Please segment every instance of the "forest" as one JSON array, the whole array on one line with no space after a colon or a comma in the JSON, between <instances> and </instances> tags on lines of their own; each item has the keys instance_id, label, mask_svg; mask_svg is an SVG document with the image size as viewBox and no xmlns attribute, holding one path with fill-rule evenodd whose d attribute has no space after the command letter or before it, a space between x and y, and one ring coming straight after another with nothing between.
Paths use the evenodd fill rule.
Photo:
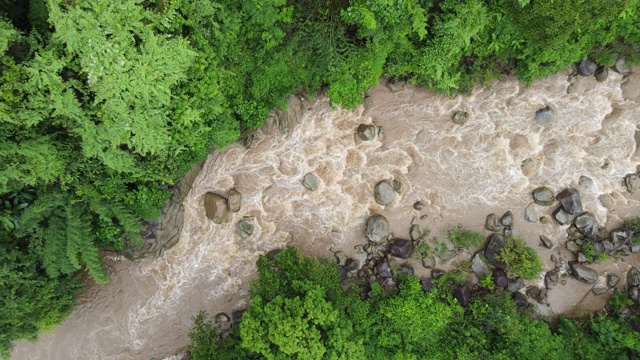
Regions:
<instances>
[{"instance_id":1,"label":"forest","mask_svg":"<svg viewBox=\"0 0 640 360\"><path fill-rule=\"evenodd\" d=\"M0 330L0 354L6 357L17 339L30 339L61 322L74 306L85 281L108 282L110 277L99 256L102 250L120 251L141 241L142 222L156 220L173 186L195 163L261 125L271 109L283 107L288 93L324 93L345 109L359 106L367 90L382 77L405 80L449 95L469 91L473 86L487 84L502 76L516 76L527 84L589 58L604 67L640 63L640 0L595 1L591 0L542 1L524 0L145 0L0 0ZM307 292L308 300L327 310L317 321L335 328L336 315L314 283L300 283L297 290ZM444 318L433 320L435 326L446 327L458 309L436 299L440 294L414 300L441 304ZM408 279L399 296L414 297L415 280ZM435 333L412 334L419 343L433 344ZM335 335L337 344L353 336L341 325ZM377 334L369 333L365 342L353 344L353 354L365 354L361 347ZM387 344L375 345L390 351L401 338L386 337ZM595 321L594 326L610 331L618 325ZM495 311L512 311L508 304L499 303ZM365 317L367 312L355 306L353 316ZM351 302L337 295L330 301ZM276 296L262 296L263 301L275 301ZM378 303L377 312L392 304Z\"/></svg>"}]
</instances>

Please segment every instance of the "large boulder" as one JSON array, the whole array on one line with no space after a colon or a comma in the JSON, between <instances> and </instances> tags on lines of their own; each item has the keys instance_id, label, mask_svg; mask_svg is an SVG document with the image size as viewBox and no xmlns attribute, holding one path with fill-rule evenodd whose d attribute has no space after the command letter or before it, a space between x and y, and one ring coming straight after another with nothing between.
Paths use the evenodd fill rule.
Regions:
<instances>
[{"instance_id":1,"label":"large boulder","mask_svg":"<svg viewBox=\"0 0 640 360\"><path fill-rule=\"evenodd\" d=\"M525 308L529 305L527 297L523 294L519 292L514 292L512 296L513 299L516 306L516 307L521 308Z\"/></svg>"},{"instance_id":2,"label":"large boulder","mask_svg":"<svg viewBox=\"0 0 640 360\"><path fill-rule=\"evenodd\" d=\"M608 76L608 69L606 68L599 68L595 73L595 77L598 82L603 82L607 80Z\"/></svg>"},{"instance_id":3,"label":"large boulder","mask_svg":"<svg viewBox=\"0 0 640 360\"><path fill-rule=\"evenodd\" d=\"M543 186L535 189L532 194L535 203L542 206L548 206L552 205L555 201L554 193L553 190L548 187Z\"/></svg>"},{"instance_id":4,"label":"large boulder","mask_svg":"<svg viewBox=\"0 0 640 360\"><path fill-rule=\"evenodd\" d=\"M540 109L536 111L535 116L535 121L540 125L544 125L552 121L554 117L554 111L548 106L545 107Z\"/></svg>"},{"instance_id":5,"label":"large boulder","mask_svg":"<svg viewBox=\"0 0 640 360\"><path fill-rule=\"evenodd\" d=\"M637 174L633 173L625 176L624 181L625 186L628 192L632 194L636 192L640 186L640 179L639 179Z\"/></svg>"},{"instance_id":6,"label":"large boulder","mask_svg":"<svg viewBox=\"0 0 640 360\"><path fill-rule=\"evenodd\" d=\"M629 287L636 286L640 286L640 271L637 267L633 266L627 273L627 284Z\"/></svg>"},{"instance_id":7,"label":"large boulder","mask_svg":"<svg viewBox=\"0 0 640 360\"><path fill-rule=\"evenodd\" d=\"M393 239L389 244L389 249L388 247L389 254L395 257L401 258L405 259L410 257L413 254L415 247L411 240L401 239Z\"/></svg>"},{"instance_id":8,"label":"large boulder","mask_svg":"<svg viewBox=\"0 0 640 360\"><path fill-rule=\"evenodd\" d=\"M544 280L546 289L551 289L557 285L559 280L559 275L557 270L552 270L546 274Z\"/></svg>"},{"instance_id":9,"label":"large boulder","mask_svg":"<svg viewBox=\"0 0 640 360\"><path fill-rule=\"evenodd\" d=\"M386 278L391 278L392 276L391 268L389 263L387 259L383 258L382 260L377 263L376 269L379 276Z\"/></svg>"},{"instance_id":10,"label":"large boulder","mask_svg":"<svg viewBox=\"0 0 640 360\"><path fill-rule=\"evenodd\" d=\"M471 297L471 289L468 284L455 287L453 295L463 307L467 306Z\"/></svg>"},{"instance_id":11,"label":"large boulder","mask_svg":"<svg viewBox=\"0 0 640 360\"><path fill-rule=\"evenodd\" d=\"M387 219L381 215L375 215L370 217L367 221L366 226L365 235L368 240L372 242L378 243L388 238L390 234L389 224Z\"/></svg>"},{"instance_id":12,"label":"large boulder","mask_svg":"<svg viewBox=\"0 0 640 360\"><path fill-rule=\"evenodd\" d=\"M588 284L595 284L598 279L598 275L596 271L579 263L575 262L571 262L569 265L572 273L577 280L584 282Z\"/></svg>"},{"instance_id":13,"label":"large boulder","mask_svg":"<svg viewBox=\"0 0 640 360\"><path fill-rule=\"evenodd\" d=\"M525 286L524 280L521 278L517 278L515 279L509 279L509 284L508 282L507 290L512 293L518 292L521 289Z\"/></svg>"},{"instance_id":14,"label":"large boulder","mask_svg":"<svg viewBox=\"0 0 640 360\"><path fill-rule=\"evenodd\" d=\"M249 237L253 234L254 230L254 225L249 222L245 219L241 219L236 225L236 232L241 238L245 239Z\"/></svg>"},{"instance_id":15,"label":"large boulder","mask_svg":"<svg viewBox=\"0 0 640 360\"><path fill-rule=\"evenodd\" d=\"M513 213L510 211L508 211L504 213L500 220L501 225L505 227L507 229L512 229L514 220Z\"/></svg>"},{"instance_id":16,"label":"large boulder","mask_svg":"<svg viewBox=\"0 0 640 360\"><path fill-rule=\"evenodd\" d=\"M554 245L551 239L550 240L547 236L541 235L540 235L539 239L540 237L541 242L546 248L551 249Z\"/></svg>"},{"instance_id":17,"label":"large boulder","mask_svg":"<svg viewBox=\"0 0 640 360\"><path fill-rule=\"evenodd\" d=\"M598 68L598 67L597 63L590 59L585 59L587 60L583 60L578 63L578 70L581 75L585 76L589 76L594 75L594 74Z\"/></svg>"},{"instance_id":18,"label":"large boulder","mask_svg":"<svg viewBox=\"0 0 640 360\"><path fill-rule=\"evenodd\" d=\"M318 186L318 179L316 175L312 173L308 173L304 175L303 181L302 183L304 187L311 191L313 191L317 190Z\"/></svg>"},{"instance_id":19,"label":"large boulder","mask_svg":"<svg viewBox=\"0 0 640 360\"><path fill-rule=\"evenodd\" d=\"M490 272L489 268L487 264L482 258L481 254L477 253L473 258L471 264L471 270L479 276L485 276L489 274Z\"/></svg>"},{"instance_id":20,"label":"large boulder","mask_svg":"<svg viewBox=\"0 0 640 360\"><path fill-rule=\"evenodd\" d=\"M396 193L391 183L383 180L379 182L375 185L374 192L375 201L379 204L385 206L391 203L396 197Z\"/></svg>"},{"instance_id":21,"label":"large boulder","mask_svg":"<svg viewBox=\"0 0 640 360\"><path fill-rule=\"evenodd\" d=\"M495 285L501 288L505 288L508 286L509 282L507 275L505 271L501 269L495 269L492 274L493 280Z\"/></svg>"},{"instance_id":22,"label":"large boulder","mask_svg":"<svg viewBox=\"0 0 640 360\"><path fill-rule=\"evenodd\" d=\"M489 240L484 252L485 257L492 265L496 266L500 266L504 265L497 257L501 249L505 246L506 242L504 236L499 234L495 233L489 236Z\"/></svg>"},{"instance_id":23,"label":"large boulder","mask_svg":"<svg viewBox=\"0 0 640 360\"><path fill-rule=\"evenodd\" d=\"M524 213L524 217L527 221L532 223L536 223L538 219L536 208L536 204L535 203L531 203L525 208Z\"/></svg>"},{"instance_id":24,"label":"large boulder","mask_svg":"<svg viewBox=\"0 0 640 360\"><path fill-rule=\"evenodd\" d=\"M563 207L559 207L553 214L553 216L558 223L562 225L566 225L569 224L570 220L570 214L569 214L565 211Z\"/></svg>"},{"instance_id":25,"label":"large boulder","mask_svg":"<svg viewBox=\"0 0 640 360\"><path fill-rule=\"evenodd\" d=\"M463 125L469 120L470 116L469 112L463 111L456 111L453 116L452 119L455 124L459 125Z\"/></svg>"},{"instance_id":26,"label":"large boulder","mask_svg":"<svg viewBox=\"0 0 640 360\"><path fill-rule=\"evenodd\" d=\"M377 129L376 129L375 125L367 124L360 124L358 127L356 132L359 138L365 141L368 141L374 139L377 133Z\"/></svg>"},{"instance_id":27,"label":"large boulder","mask_svg":"<svg viewBox=\"0 0 640 360\"><path fill-rule=\"evenodd\" d=\"M241 209L242 196L240 192L234 188L229 191L228 201L229 209L232 212L237 212Z\"/></svg>"},{"instance_id":28,"label":"large boulder","mask_svg":"<svg viewBox=\"0 0 640 360\"><path fill-rule=\"evenodd\" d=\"M212 192L209 192L204 195L204 205L207 218L208 218L217 224L221 224L229 220L229 208L227 199L220 195Z\"/></svg>"},{"instance_id":29,"label":"large boulder","mask_svg":"<svg viewBox=\"0 0 640 360\"><path fill-rule=\"evenodd\" d=\"M485 227L486 230L493 232L497 232L501 231L501 226L498 221L497 215L494 213L492 213L486 216L484 228Z\"/></svg>"},{"instance_id":30,"label":"large boulder","mask_svg":"<svg viewBox=\"0 0 640 360\"><path fill-rule=\"evenodd\" d=\"M588 212L585 212L580 215L574 220L574 224L580 233L589 238L594 236L598 232L599 226L597 221L592 213Z\"/></svg>"},{"instance_id":31,"label":"large boulder","mask_svg":"<svg viewBox=\"0 0 640 360\"><path fill-rule=\"evenodd\" d=\"M568 214L573 215L583 212L581 201L581 197L577 189L567 188L559 193L556 197L561 203L563 208Z\"/></svg>"}]
</instances>

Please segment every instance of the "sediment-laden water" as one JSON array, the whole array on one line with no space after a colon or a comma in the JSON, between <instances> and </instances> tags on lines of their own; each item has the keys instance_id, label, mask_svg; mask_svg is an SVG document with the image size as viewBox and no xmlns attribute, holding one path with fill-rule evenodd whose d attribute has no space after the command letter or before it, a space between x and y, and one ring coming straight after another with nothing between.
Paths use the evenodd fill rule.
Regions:
<instances>
[{"instance_id":1,"label":"sediment-laden water","mask_svg":"<svg viewBox=\"0 0 640 360\"><path fill-rule=\"evenodd\" d=\"M286 244L296 245L307 255L331 255L331 250L341 249L353 255L353 245L364 244L364 221L374 212L386 215L395 234L406 238L412 218L440 238L444 229L459 225L482 232L486 214L512 210L516 216L514 233L524 236L531 247L538 249L548 268L554 267L548 257L562 248L566 228L552 224L527 223L522 216L533 189L544 184L558 191L570 185L580 190L584 207L610 228L630 214L640 214L640 201L627 194L621 179L640 163L634 136L640 117L640 77L633 75L625 79L614 72L602 83L590 78L556 75L527 87L514 80L501 81L466 96L447 97L412 87L393 93L383 85L372 87L364 107L348 111L333 108L325 97L307 101L305 116L287 135L258 135L251 149L236 145L209 157L185 201L185 225L178 244L159 259L135 262L107 260L113 276L110 285L90 286L67 321L34 343L20 342L13 352L13 359L146 359L174 354L186 345L192 317L201 310L229 312L246 306L248 282L255 274L254 262L260 254ZM551 305L540 310L549 314L596 308L606 299L589 294L590 286L571 280L549 292ZM227 224L217 225L205 217L202 195L210 191L226 195L233 186L243 194L242 207ZM382 179L397 179L404 185L397 199L385 208L373 201L373 186ZM621 273L640 259L637 255L597 265L601 276L609 272ZM384 128L384 136L365 142L353 136L358 125L371 123ZM235 232L235 223L246 216L256 226L253 235L244 241ZM547 105L555 111L555 118L543 127L534 121L535 111ZM303 175L313 171L320 180L319 188L312 193L301 185ZM456 110L467 111L472 115L465 125L455 125L450 119ZM539 247L538 235L548 235L559 247L550 251ZM602 194L610 194L614 203L608 210L597 199ZM437 265L445 268L472 255L464 253L450 263ZM427 206L420 211L414 210L412 204L419 199ZM536 207L540 217L556 208ZM582 175L592 180L578 182ZM573 255L560 251L567 259Z\"/></svg>"}]
</instances>

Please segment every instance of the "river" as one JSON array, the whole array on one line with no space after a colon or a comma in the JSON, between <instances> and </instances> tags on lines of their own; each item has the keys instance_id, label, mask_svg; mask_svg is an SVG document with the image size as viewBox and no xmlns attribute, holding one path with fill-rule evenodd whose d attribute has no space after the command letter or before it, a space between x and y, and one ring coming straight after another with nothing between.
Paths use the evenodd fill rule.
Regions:
<instances>
[{"instance_id":1,"label":"river","mask_svg":"<svg viewBox=\"0 0 640 360\"><path fill-rule=\"evenodd\" d=\"M634 136L640 117L640 76L625 77L612 71L606 81L598 82L592 77L570 77L563 73L527 86L512 79L500 80L485 88L477 88L469 95L450 98L411 86L394 93L382 84L370 89L365 105L353 110L334 109L324 96L305 101L305 112L300 121L288 134L258 134L250 150L237 144L208 157L185 200L185 223L178 244L158 259L146 259L134 263L114 257L106 260L112 279L108 285L90 285L80 296L80 303L65 322L34 343L18 342L11 359L105 359L116 360L162 358L181 351L188 343L187 332L197 311L228 312L246 306L248 281L255 276L255 261L260 254L286 244L296 245L307 255L331 255L331 250L341 249L353 255L353 245L364 244L363 225L370 214L379 213L386 215L396 236L407 236L412 219L428 216L417 222L440 238L444 229L459 225L482 232L486 214L512 211L515 215L515 234L522 235L540 254L548 268L554 267L549 257L559 251L540 248L538 235L546 235L562 246L566 228L555 224L527 223L522 215L534 188L545 185L558 191L570 185L580 190L584 207L610 228L619 224L624 217L640 213L640 198L627 194L621 179L640 163ZM567 286L559 286L550 292L551 306L541 310L551 314L601 307L606 298L589 295L590 287L569 278ZM233 186L243 194L242 207L226 225L216 225L205 217L202 194L211 191L226 195ZM385 208L373 201L373 187L379 180L398 180L404 185L397 199ZM601 276L609 272L621 273L640 260L638 255L597 265ZM384 129L384 135L364 142L354 136L357 125L372 123ZM235 234L235 223L246 216L255 226L254 234L245 241ZM533 120L536 110L549 105L555 112L555 119L542 126ZM303 175L312 171L320 179L318 190L311 192L301 185ZM471 116L465 125L456 125L450 119L456 110L466 110ZM609 194L615 203L607 209L597 199L602 194ZM411 207L419 199L426 205L420 212ZM538 207L539 216L551 213L551 208ZM593 181L579 181L582 175Z\"/></svg>"}]
</instances>

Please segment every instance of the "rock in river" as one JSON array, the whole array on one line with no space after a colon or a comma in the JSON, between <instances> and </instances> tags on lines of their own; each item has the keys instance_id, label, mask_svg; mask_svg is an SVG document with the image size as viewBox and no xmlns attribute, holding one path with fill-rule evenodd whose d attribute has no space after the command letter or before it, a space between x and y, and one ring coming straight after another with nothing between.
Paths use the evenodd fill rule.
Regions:
<instances>
[{"instance_id":1,"label":"rock in river","mask_svg":"<svg viewBox=\"0 0 640 360\"><path fill-rule=\"evenodd\" d=\"M570 221L570 215L563 209L565 208L559 207L553 214L553 216L559 224L563 225L567 225Z\"/></svg>"},{"instance_id":2,"label":"rock in river","mask_svg":"<svg viewBox=\"0 0 640 360\"><path fill-rule=\"evenodd\" d=\"M577 189L567 188L559 193L556 197L561 203L563 208L568 214L573 215L583 212L580 195Z\"/></svg>"},{"instance_id":3,"label":"rock in river","mask_svg":"<svg viewBox=\"0 0 640 360\"><path fill-rule=\"evenodd\" d=\"M468 305L471 295L471 290L469 286L470 285L463 285L461 286L455 287L453 295L464 308Z\"/></svg>"},{"instance_id":4,"label":"rock in river","mask_svg":"<svg viewBox=\"0 0 640 360\"><path fill-rule=\"evenodd\" d=\"M377 131L375 125L369 124L360 124L357 129L357 134L362 140L367 141L374 139L376 135Z\"/></svg>"},{"instance_id":5,"label":"rock in river","mask_svg":"<svg viewBox=\"0 0 640 360\"><path fill-rule=\"evenodd\" d=\"M574 220L574 224L580 233L587 237L593 237L598 231L599 226L593 214L589 212L585 212L580 215Z\"/></svg>"},{"instance_id":6,"label":"rock in river","mask_svg":"<svg viewBox=\"0 0 640 360\"><path fill-rule=\"evenodd\" d=\"M638 175L634 173L625 176L624 181L625 186L628 192L632 194L635 193L640 186L640 180L638 179Z\"/></svg>"},{"instance_id":7,"label":"rock in river","mask_svg":"<svg viewBox=\"0 0 640 360\"><path fill-rule=\"evenodd\" d=\"M482 258L480 253L477 253L473 258L471 263L471 267L472 271L476 273L479 276L485 276L489 274L490 272L488 265L486 263Z\"/></svg>"},{"instance_id":8,"label":"rock in river","mask_svg":"<svg viewBox=\"0 0 640 360\"><path fill-rule=\"evenodd\" d=\"M534 190L532 194L533 194L533 198L535 203L542 206L548 206L552 205L555 201L554 193L552 189L542 186L544 187L539 187Z\"/></svg>"},{"instance_id":9,"label":"rock in river","mask_svg":"<svg viewBox=\"0 0 640 360\"><path fill-rule=\"evenodd\" d=\"M396 193L391 183L383 180L379 182L375 185L374 192L375 201L379 204L385 206L391 203L396 197Z\"/></svg>"},{"instance_id":10,"label":"rock in river","mask_svg":"<svg viewBox=\"0 0 640 360\"><path fill-rule=\"evenodd\" d=\"M508 211L504 213L500 221L502 226L503 226L508 229L512 229L513 225L513 219L514 221L513 214L511 211Z\"/></svg>"},{"instance_id":11,"label":"rock in river","mask_svg":"<svg viewBox=\"0 0 640 360\"><path fill-rule=\"evenodd\" d=\"M486 230L493 232L498 232L501 230L501 226L499 225L497 215L494 213L490 213L492 214L487 215L484 226Z\"/></svg>"},{"instance_id":12,"label":"rock in river","mask_svg":"<svg viewBox=\"0 0 640 360\"><path fill-rule=\"evenodd\" d=\"M240 192L234 188L229 191L228 202L229 208L231 212L237 212L241 209L242 196Z\"/></svg>"},{"instance_id":13,"label":"rock in river","mask_svg":"<svg viewBox=\"0 0 640 360\"><path fill-rule=\"evenodd\" d=\"M578 67L579 73L584 76L589 76L593 75L596 71L598 67L597 63L590 59L586 59L579 62Z\"/></svg>"},{"instance_id":14,"label":"rock in river","mask_svg":"<svg viewBox=\"0 0 640 360\"><path fill-rule=\"evenodd\" d=\"M220 224L227 221L229 216L229 209L227 199L220 195L212 192L207 192L204 197L204 205L207 217L215 223Z\"/></svg>"},{"instance_id":15,"label":"rock in river","mask_svg":"<svg viewBox=\"0 0 640 360\"><path fill-rule=\"evenodd\" d=\"M254 229L254 225L253 225L246 220L244 219L239 221L236 225L236 233L241 236L241 238L245 239L249 237L253 234Z\"/></svg>"},{"instance_id":16,"label":"rock in river","mask_svg":"<svg viewBox=\"0 0 640 360\"><path fill-rule=\"evenodd\" d=\"M571 270L573 274L576 279L589 284L595 284L598 279L598 275L596 271L581 264L572 261L569 265Z\"/></svg>"},{"instance_id":17,"label":"rock in river","mask_svg":"<svg viewBox=\"0 0 640 360\"><path fill-rule=\"evenodd\" d=\"M454 123L459 125L463 125L469 120L470 116L469 112L463 111L456 111L453 116L452 119Z\"/></svg>"},{"instance_id":18,"label":"rock in river","mask_svg":"<svg viewBox=\"0 0 640 360\"><path fill-rule=\"evenodd\" d=\"M550 240L547 236L541 235L540 234L540 239L542 243L546 248L551 249L554 245L551 239Z\"/></svg>"},{"instance_id":19,"label":"rock in river","mask_svg":"<svg viewBox=\"0 0 640 360\"><path fill-rule=\"evenodd\" d=\"M494 266L499 266L503 265L501 261L496 257L500 251L506 244L504 236L499 234L495 233L490 236L489 241L485 249L484 254L485 258Z\"/></svg>"},{"instance_id":20,"label":"rock in river","mask_svg":"<svg viewBox=\"0 0 640 360\"><path fill-rule=\"evenodd\" d=\"M389 224L387 219L381 215L375 215L370 217L367 221L366 227L365 234L368 240L373 242L378 243L388 238L390 234Z\"/></svg>"},{"instance_id":21,"label":"rock in river","mask_svg":"<svg viewBox=\"0 0 640 360\"><path fill-rule=\"evenodd\" d=\"M304 187L312 191L313 191L317 190L318 186L318 179L315 174L311 173L306 173L308 174L305 174L303 179L303 183L302 183Z\"/></svg>"},{"instance_id":22,"label":"rock in river","mask_svg":"<svg viewBox=\"0 0 640 360\"><path fill-rule=\"evenodd\" d=\"M629 287L636 286L640 286L640 271L637 267L633 266L627 273L627 284Z\"/></svg>"},{"instance_id":23,"label":"rock in river","mask_svg":"<svg viewBox=\"0 0 640 360\"><path fill-rule=\"evenodd\" d=\"M411 240L401 239L393 239L389 245L389 254L396 257L405 259L409 257L413 254L414 248L415 248L413 243Z\"/></svg>"},{"instance_id":24,"label":"rock in river","mask_svg":"<svg viewBox=\"0 0 640 360\"><path fill-rule=\"evenodd\" d=\"M545 107L540 109L536 111L535 116L535 121L540 125L544 125L552 121L554 116L554 111L548 106Z\"/></svg>"}]
</instances>

